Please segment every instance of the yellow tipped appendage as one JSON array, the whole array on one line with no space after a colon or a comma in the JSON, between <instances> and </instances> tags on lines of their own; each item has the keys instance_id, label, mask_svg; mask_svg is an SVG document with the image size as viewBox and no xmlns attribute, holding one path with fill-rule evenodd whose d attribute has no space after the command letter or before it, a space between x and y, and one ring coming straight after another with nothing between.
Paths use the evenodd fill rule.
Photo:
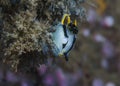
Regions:
<instances>
[{"instance_id":1,"label":"yellow tipped appendage","mask_svg":"<svg viewBox=\"0 0 120 86\"><path fill-rule=\"evenodd\" d=\"M65 51L63 49L59 54L60 57L63 56Z\"/></svg>"},{"instance_id":2,"label":"yellow tipped appendage","mask_svg":"<svg viewBox=\"0 0 120 86\"><path fill-rule=\"evenodd\" d=\"M71 21L70 16L69 14L64 14L64 15L61 21L61 24L64 24L65 19L67 16L67 23L68 25Z\"/></svg>"},{"instance_id":3,"label":"yellow tipped appendage","mask_svg":"<svg viewBox=\"0 0 120 86\"><path fill-rule=\"evenodd\" d=\"M77 20L75 19L73 24L76 26L77 26Z\"/></svg>"},{"instance_id":4,"label":"yellow tipped appendage","mask_svg":"<svg viewBox=\"0 0 120 86\"><path fill-rule=\"evenodd\" d=\"M64 55L61 53L57 55L60 57Z\"/></svg>"}]
</instances>

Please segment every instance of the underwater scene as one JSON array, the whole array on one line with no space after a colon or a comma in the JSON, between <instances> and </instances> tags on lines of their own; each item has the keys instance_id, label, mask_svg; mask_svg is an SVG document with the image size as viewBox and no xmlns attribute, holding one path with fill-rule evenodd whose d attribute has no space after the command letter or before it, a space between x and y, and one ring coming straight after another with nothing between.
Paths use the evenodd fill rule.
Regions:
<instances>
[{"instance_id":1,"label":"underwater scene","mask_svg":"<svg viewBox=\"0 0 120 86\"><path fill-rule=\"evenodd\" d=\"M120 20L120 0L0 0L0 86L120 86L120 30L119 26Z\"/></svg>"}]
</instances>

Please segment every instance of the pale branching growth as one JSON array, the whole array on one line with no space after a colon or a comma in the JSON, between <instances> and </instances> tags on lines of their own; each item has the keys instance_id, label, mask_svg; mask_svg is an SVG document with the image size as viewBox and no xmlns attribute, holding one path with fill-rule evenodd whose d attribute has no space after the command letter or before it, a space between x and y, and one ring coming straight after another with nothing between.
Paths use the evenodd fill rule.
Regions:
<instances>
[{"instance_id":1,"label":"pale branching growth","mask_svg":"<svg viewBox=\"0 0 120 86\"><path fill-rule=\"evenodd\" d=\"M46 19L46 18L51 21L52 21L52 22L56 20L60 20L61 18L64 13L68 13L72 16L78 20L84 20L86 17L86 11L81 4L85 1L83 0L50 0L44 1L42 0L38 0L38 4L37 8L38 18Z\"/></svg>"},{"instance_id":2,"label":"pale branching growth","mask_svg":"<svg viewBox=\"0 0 120 86\"><path fill-rule=\"evenodd\" d=\"M36 13L36 6L37 4L35 0L32 0L32 3L31 0L29 0L25 2L28 8L26 11L20 11L19 13L15 13L15 15L14 16L10 15L6 16L8 17L4 19L4 25L3 32L1 40L3 42L2 45L3 43L3 48L4 56L8 58L4 58L2 59L8 63L10 63L13 68L16 68L19 63L19 60L22 58L19 58L19 56L25 53L31 52L32 51L36 51L40 53L41 51L41 44L44 43L48 43L48 44L52 42L47 31L47 30L50 26L50 25L42 21L38 21L36 18L37 14Z\"/></svg>"},{"instance_id":3,"label":"pale branching growth","mask_svg":"<svg viewBox=\"0 0 120 86\"><path fill-rule=\"evenodd\" d=\"M5 22L5 25L9 25L4 27L4 29L7 31L4 31L4 35L6 40L5 39L5 44L8 44L8 40L9 42L12 38L14 41L10 43L8 48L6 49L7 53L6 51L5 55L9 55L13 53L11 52L17 52L20 56L23 53L31 51L38 50L40 51L41 50L39 42L42 38L43 37L45 37L43 36L47 34L43 34L47 28L46 26L45 26L41 23L35 20L34 21L34 16L30 14L28 10L27 12L22 12L19 14L15 14L17 15L13 18L11 18L11 20L13 24L11 25L10 26L9 22ZM12 31L8 32L10 28L12 29L10 30Z\"/></svg>"}]
</instances>

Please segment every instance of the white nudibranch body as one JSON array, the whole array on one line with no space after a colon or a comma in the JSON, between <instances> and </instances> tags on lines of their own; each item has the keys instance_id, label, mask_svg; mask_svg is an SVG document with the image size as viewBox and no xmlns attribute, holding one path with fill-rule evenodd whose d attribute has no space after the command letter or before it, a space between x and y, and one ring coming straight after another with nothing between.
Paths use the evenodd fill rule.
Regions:
<instances>
[{"instance_id":1,"label":"white nudibranch body","mask_svg":"<svg viewBox=\"0 0 120 86\"><path fill-rule=\"evenodd\" d=\"M64 35L64 33L63 26L60 24L54 27L56 28L55 32L53 32L53 36L51 37L53 37L53 41L58 48L60 52L61 50L62 52L62 44L66 44L67 43L67 39Z\"/></svg>"},{"instance_id":2,"label":"white nudibranch body","mask_svg":"<svg viewBox=\"0 0 120 86\"><path fill-rule=\"evenodd\" d=\"M78 29L76 25L77 25L76 19L73 24L73 22L71 22L70 15L66 14L64 14L64 15L61 22L56 25L51 27L50 31L51 33L51 37L53 42L53 46L51 48L52 54L57 57L58 56L64 56L66 60L67 62L68 60L68 54L73 47L74 44L76 39L76 34L78 33ZM49 52L49 50L48 46L43 43L42 45L43 49L43 53L47 53L48 50ZM66 17L68 21L67 20L67 24L64 24L65 19Z\"/></svg>"},{"instance_id":3,"label":"white nudibranch body","mask_svg":"<svg viewBox=\"0 0 120 86\"><path fill-rule=\"evenodd\" d=\"M72 48L74 44L76 37L76 35L65 26L61 24L59 24L55 26L56 30L55 28L55 32L52 33L52 35L53 41L55 45L58 49L58 52L56 52L58 56L60 55L64 55L67 59L67 56L69 52Z\"/></svg>"}]
</instances>

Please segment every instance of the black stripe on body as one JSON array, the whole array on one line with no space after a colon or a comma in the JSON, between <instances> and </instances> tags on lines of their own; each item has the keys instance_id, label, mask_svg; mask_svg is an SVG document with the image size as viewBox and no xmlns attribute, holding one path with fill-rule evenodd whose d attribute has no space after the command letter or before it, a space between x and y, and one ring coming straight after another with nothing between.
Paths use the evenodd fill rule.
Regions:
<instances>
[{"instance_id":1,"label":"black stripe on body","mask_svg":"<svg viewBox=\"0 0 120 86\"><path fill-rule=\"evenodd\" d=\"M63 25L64 36L68 38L66 27L67 26Z\"/></svg>"},{"instance_id":2,"label":"black stripe on body","mask_svg":"<svg viewBox=\"0 0 120 86\"><path fill-rule=\"evenodd\" d=\"M67 62L68 60L68 53L73 47L76 40L75 36L74 35L74 39L72 44L70 48L67 52L64 53L65 59Z\"/></svg>"},{"instance_id":3,"label":"black stripe on body","mask_svg":"<svg viewBox=\"0 0 120 86\"><path fill-rule=\"evenodd\" d=\"M67 46L68 40L67 43L63 44L62 43L62 48L65 48L66 44Z\"/></svg>"},{"instance_id":4,"label":"black stripe on body","mask_svg":"<svg viewBox=\"0 0 120 86\"><path fill-rule=\"evenodd\" d=\"M76 40L75 35L74 38L72 39L74 39L72 44L69 50L66 52L64 53L68 53L73 47Z\"/></svg>"}]
</instances>

